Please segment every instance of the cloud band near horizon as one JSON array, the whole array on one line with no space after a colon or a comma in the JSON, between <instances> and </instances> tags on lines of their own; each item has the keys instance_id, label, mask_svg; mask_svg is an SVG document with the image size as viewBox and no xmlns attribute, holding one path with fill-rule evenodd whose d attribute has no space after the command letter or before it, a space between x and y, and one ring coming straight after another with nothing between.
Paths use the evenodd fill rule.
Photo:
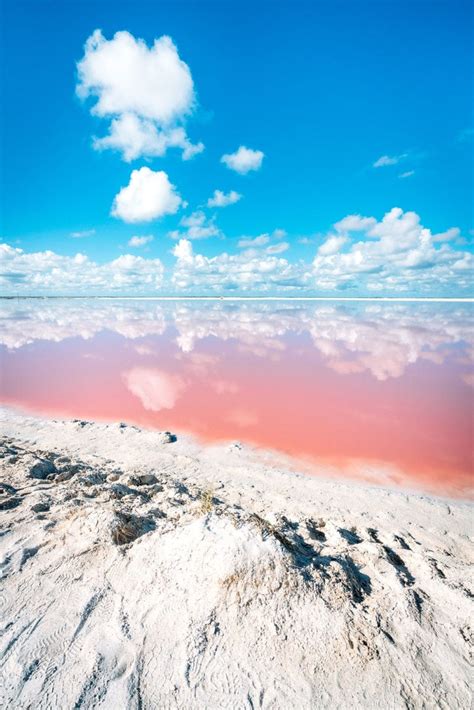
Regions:
<instances>
[{"instance_id":1,"label":"cloud band near horizon","mask_svg":"<svg viewBox=\"0 0 474 710\"><path fill-rule=\"evenodd\" d=\"M224 294L271 295L275 294L294 295L387 295L430 296L471 295L473 259L472 253L456 248L460 230L452 228L438 234L423 226L417 213L394 208L378 220L374 217L350 215L335 223L309 259L291 260L284 252L291 251L289 242L281 242L280 229L272 234L240 239L241 252L235 253L224 251L210 258L196 250L191 239L216 233L213 223L206 223L201 212L181 220L184 231L171 234L177 241L171 252L176 260L168 269L159 258L125 254L113 260L99 264L80 252L71 258L51 251L28 252L7 244L0 245L0 284L5 295L89 294L96 295L138 293L144 295L219 295ZM129 245L135 247L150 243L151 238L134 238Z\"/></svg>"}]
</instances>

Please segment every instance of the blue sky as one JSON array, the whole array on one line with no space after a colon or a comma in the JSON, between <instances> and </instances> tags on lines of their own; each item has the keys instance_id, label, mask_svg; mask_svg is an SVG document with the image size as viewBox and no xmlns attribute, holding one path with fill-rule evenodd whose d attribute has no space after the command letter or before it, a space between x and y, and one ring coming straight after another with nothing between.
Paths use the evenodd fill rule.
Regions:
<instances>
[{"instance_id":1,"label":"blue sky","mask_svg":"<svg viewBox=\"0 0 474 710\"><path fill-rule=\"evenodd\" d=\"M468 289L466 253L472 251L472 52L470 3L457 1L301 2L55 2L15 0L3 3L2 74L3 101L2 238L22 256L7 254L7 268L13 275L5 285L40 291L54 288L53 278L41 279L41 260L30 263L25 255L50 250L58 257L55 266L43 257L43 270L67 269L68 259L79 252L99 268L128 253L134 258L117 266L126 272L136 271L138 257L149 262L139 267L150 279L118 278L121 292L142 288L204 293L210 283L214 290L303 293L338 290L387 296L391 290L444 295ZM106 43L122 30L151 47L155 39L169 35L193 79L194 108L176 119L193 145L202 142L206 148L190 160L181 160L181 149L171 148L161 157L140 155L127 163L119 150L94 150L93 137L104 137L118 114L90 115L99 93L81 99L77 94L77 62L84 58L84 42L99 28ZM173 213L131 223L110 214L115 196L130 183L131 172L145 167L165 173L182 201ZM395 207L418 216L418 223L437 236L456 226L459 230L435 239L421 256L411 217L400 232L400 215L392 215L393 234L376 225ZM241 145L265 154L260 167L241 175L221 162L222 155L235 153ZM215 190L239 192L241 200L222 209L205 206ZM413 234L406 244L406 259L394 258L389 270L382 255L401 251L395 242L399 233ZM206 238L190 239L188 226L180 224L198 210ZM373 218L372 223L357 223L355 232L332 226L350 214ZM256 270L246 262L274 259L257 279L244 277ZM208 260L225 253L239 260L196 263L196 253ZM345 257L361 241L370 245L358 258ZM128 246L131 237L154 237L142 246ZM158 280L149 275L158 258L164 271ZM376 257L370 250L376 239L388 239ZM248 247L238 244L263 235L268 241ZM172 278L179 259L187 276ZM192 245L182 244L178 256L171 253L181 238ZM226 281L222 276L228 269L236 273ZM362 258L368 269L352 266ZM94 281L100 291L104 273ZM451 252L437 256L432 249Z\"/></svg>"}]
</instances>

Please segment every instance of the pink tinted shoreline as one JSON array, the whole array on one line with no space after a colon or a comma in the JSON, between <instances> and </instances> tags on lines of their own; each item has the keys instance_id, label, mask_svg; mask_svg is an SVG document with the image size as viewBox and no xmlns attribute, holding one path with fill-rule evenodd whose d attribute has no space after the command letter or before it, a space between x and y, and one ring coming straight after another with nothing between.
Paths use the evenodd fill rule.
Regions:
<instances>
[{"instance_id":1,"label":"pink tinted shoreline","mask_svg":"<svg viewBox=\"0 0 474 710\"><path fill-rule=\"evenodd\" d=\"M8 419L8 412L27 418L32 417L39 421L83 421L91 424L108 425L124 425L128 427L135 427L142 431L155 432L168 430L179 438L192 442L203 448L210 448L223 446L236 447L243 446L247 449L252 449L270 470L273 467L282 468L293 473L313 477L343 485L374 488L392 492L455 502L474 503L474 487L471 476L465 475L466 487L453 489L446 486L423 486L423 476L419 476L421 482L417 486L413 473L405 472L384 461L373 459L343 459L335 457L316 457L303 454L299 455L279 449L264 446L253 440L240 437L208 437L189 430L172 427L148 425L134 420L120 420L104 417L91 418L70 413L65 410L58 410L49 413L17 403L0 402L0 410L4 411Z\"/></svg>"}]
</instances>

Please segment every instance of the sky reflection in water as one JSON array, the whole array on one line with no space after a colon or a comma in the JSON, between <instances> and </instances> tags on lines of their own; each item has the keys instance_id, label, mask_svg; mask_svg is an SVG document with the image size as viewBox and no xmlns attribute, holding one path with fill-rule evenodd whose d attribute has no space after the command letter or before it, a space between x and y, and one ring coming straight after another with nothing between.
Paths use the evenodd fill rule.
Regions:
<instances>
[{"instance_id":1,"label":"sky reflection in water","mask_svg":"<svg viewBox=\"0 0 474 710\"><path fill-rule=\"evenodd\" d=\"M143 426L189 431L207 441L237 439L284 452L304 460L308 469L335 468L348 477L465 497L472 482L472 399L473 373L472 306L456 304L367 304L183 302L80 300L3 301L1 305L1 400L25 411L50 415L135 423Z\"/></svg>"}]
</instances>

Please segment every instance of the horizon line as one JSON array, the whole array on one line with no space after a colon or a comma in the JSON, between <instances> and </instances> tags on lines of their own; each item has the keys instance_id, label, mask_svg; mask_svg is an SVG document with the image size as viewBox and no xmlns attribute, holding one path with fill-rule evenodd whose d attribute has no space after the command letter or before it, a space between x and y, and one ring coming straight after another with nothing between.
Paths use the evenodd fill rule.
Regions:
<instances>
[{"instance_id":1,"label":"horizon line","mask_svg":"<svg viewBox=\"0 0 474 710\"><path fill-rule=\"evenodd\" d=\"M474 298L470 297L393 297L383 296L379 297L373 296L348 297L340 296L282 296L110 296L64 295L14 295L10 296L0 296L0 300L22 300L33 299L37 300L56 299L123 300L190 301L316 301L325 302L330 301L353 302L440 302L474 303Z\"/></svg>"}]
</instances>

